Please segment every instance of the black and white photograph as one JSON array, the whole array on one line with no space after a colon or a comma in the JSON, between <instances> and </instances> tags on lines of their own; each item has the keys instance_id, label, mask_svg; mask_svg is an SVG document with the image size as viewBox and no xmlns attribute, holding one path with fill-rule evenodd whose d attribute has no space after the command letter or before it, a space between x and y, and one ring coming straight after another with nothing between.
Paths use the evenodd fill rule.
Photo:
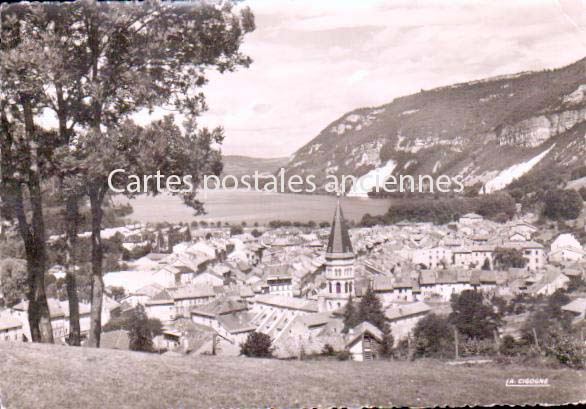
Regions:
<instances>
[{"instance_id":1,"label":"black and white photograph","mask_svg":"<svg viewBox=\"0 0 586 409\"><path fill-rule=\"evenodd\" d=\"M264 0L116 1L79 0L66 2L17 2L0 4L0 409L396 408L568 405L586 403L586 0Z\"/></svg>"}]
</instances>

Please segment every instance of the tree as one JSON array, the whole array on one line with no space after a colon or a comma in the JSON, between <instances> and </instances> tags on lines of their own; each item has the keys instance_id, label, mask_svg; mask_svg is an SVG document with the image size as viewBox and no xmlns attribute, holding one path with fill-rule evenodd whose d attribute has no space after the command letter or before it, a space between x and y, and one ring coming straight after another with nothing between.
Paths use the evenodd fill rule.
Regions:
<instances>
[{"instance_id":1,"label":"tree","mask_svg":"<svg viewBox=\"0 0 586 409\"><path fill-rule=\"evenodd\" d=\"M148 317L143 306L140 304L133 309L124 313L122 316L111 319L104 327L104 331L108 331L123 330L128 331L130 342L130 349L134 351L153 352L153 338L162 334L163 325L158 319Z\"/></svg>"},{"instance_id":2,"label":"tree","mask_svg":"<svg viewBox=\"0 0 586 409\"><path fill-rule=\"evenodd\" d=\"M256 238L261 237L263 233L258 230L259 229L256 229L256 228L251 231L251 235Z\"/></svg>"},{"instance_id":3,"label":"tree","mask_svg":"<svg viewBox=\"0 0 586 409\"><path fill-rule=\"evenodd\" d=\"M391 332L390 326L387 324L385 324L383 330L383 334L380 347L379 349L379 353L381 357L391 357L393 353L394 342L394 338Z\"/></svg>"},{"instance_id":4,"label":"tree","mask_svg":"<svg viewBox=\"0 0 586 409\"><path fill-rule=\"evenodd\" d=\"M232 225L230 228L230 234L231 236L243 234L243 230L242 226L238 225Z\"/></svg>"},{"instance_id":5,"label":"tree","mask_svg":"<svg viewBox=\"0 0 586 409\"><path fill-rule=\"evenodd\" d=\"M358 312L355 307L352 297L350 297L345 307L344 312L343 319L344 325L343 332L347 332L349 329L353 328L360 323L358 315Z\"/></svg>"},{"instance_id":6,"label":"tree","mask_svg":"<svg viewBox=\"0 0 586 409\"><path fill-rule=\"evenodd\" d=\"M415 343L415 354L418 356L442 356L447 353L453 342L453 337L451 328L447 317L430 313L418 321L413 331L413 335Z\"/></svg>"},{"instance_id":7,"label":"tree","mask_svg":"<svg viewBox=\"0 0 586 409\"><path fill-rule=\"evenodd\" d=\"M113 286L109 288L111 296L113 297L115 301L119 301L123 299L126 295L126 293L124 287L117 286Z\"/></svg>"},{"instance_id":8,"label":"tree","mask_svg":"<svg viewBox=\"0 0 586 409\"><path fill-rule=\"evenodd\" d=\"M134 351L153 352L153 338L158 335L162 334L162 323L157 319L149 319L147 316L143 306L139 304L135 309L134 317L129 321L128 326L130 345L129 344L130 349Z\"/></svg>"},{"instance_id":9,"label":"tree","mask_svg":"<svg viewBox=\"0 0 586 409\"><path fill-rule=\"evenodd\" d=\"M383 331L386 323L386 319L383 310L381 301L375 293L373 289L369 287L365 294L363 296L359 304L357 319L358 323L367 321Z\"/></svg>"},{"instance_id":10,"label":"tree","mask_svg":"<svg viewBox=\"0 0 586 409\"><path fill-rule=\"evenodd\" d=\"M25 295L23 290L24 290L26 284L27 270L26 261L20 259L10 258L5 258L0 261L0 301L2 305L10 307L22 301Z\"/></svg>"},{"instance_id":11,"label":"tree","mask_svg":"<svg viewBox=\"0 0 586 409\"><path fill-rule=\"evenodd\" d=\"M42 107L42 76L40 68L40 62L42 46L24 32L23 25L19 23L19 18L24 16L23 10L11 5L10 8L0 10L1 26L0 69L0 120L1 184L2 200L4 205L3 216L17 219L19 233L25 248L27 264L27 292L29 325L33 342L53 342L53 335L44 283L47 256L45 237L45 222L43 216L43 201L42 186L50 171L49 160L55 138L55 133L46 132L35 125L34 116Z\"/></svg>"},{"instance_id":12,"label":"tree","mask_svg":"<svg viewBox=\"0 0 586 409\"><path fill-rule=\"evenodd\" d=\"M497 247L494 252L494 265L495 269L500 270L506 270L510 268L524 268L528 261L523 255L522 251L514 248L507 248Z\"/></svg>"},{"instance_id":13,"label":"tree","mask_svg":"<svg viewBox=\"0 0 586 409\"><path fill-rule=\"evenodd\" d=\"M218 174L221 169L219 152L212 148L212 144L221 142L223 135L220 128L210 131L205 129L196 130L195 118L206 109L204 94L196 91L207 82L206 73L210 68L223 72L250 65L250 59L238 51L244 35L254 29L254 18L248 9L243 9L239 15L235 14L230 3L223 3L222 8L210 3L199 3L191 7L179 7L154 1L141 4L110 4L87 1L64 6L63 10L75 20L70 25L78 49L77 60L82 62L68 78L79 84L79 97L72 110L79 125L85 129L74 149L78 154L78 168L90 202L92 227L92 289L91 326L88 345L99 346L100 316L103 291L102 260L104 252L100 235L103 219L103 205L108 189L108 176L113 169L139 170L136 175L154 174L153 168L169 175L193 175L193 186L198 185L204 173ZM180 140L176 133L166 140L163 132L146 148L144 138L170 127L172 120L167 119L143 132L126 121L129 115L143 108L151 109L155 106L166 106L184 114L186 118L185 134ZM196 200L196 191L181 194L185 203L201 213L203 204ZM139 157L132 148L137 140L144 142ZM127 181L122 174L115 182ZM173 141L182 142L176 147Z\"/></svg>"},{"instance_id":14,"label":"tree","mask_svg":"<svg viewBox=\"0 0 586 409\"><path fill-rule=\"evenodd\" d=\"M573 190L553 189L546 192L544 198L542 214L546 217L552 220L574 220L579 216L583 206L583 200L581 195L577 192Z\"/></svg>"},{"instance_id":15,"label":"tree","mask_svg":"<svg viewBox=\"0 0 586 409\"><path fill-rule=\"evenodd\" d=\"M475 290L465 290L458 294L453 294L451 301L452 312L449 316L449 320L451 324L455 325L460 333L472 339L482 339L492 337L494 332L500 326L500 321L497 315L491 306L484 304L482 293Z\"/></svg>"},{"instance_id":16,"label":"tree","mask_svg":"<svg viewBox=\"0 0 586 409\"><path fill-rule=\"evenodd\" d=\"M249 334L246 339L245 343L240 345L240 353L248 357L261 357L266 358L271 357L273 352L273 348L271 347L272 341L271 337L269 335L259 332L254 331Z\"/></svg>"}]
</instances>

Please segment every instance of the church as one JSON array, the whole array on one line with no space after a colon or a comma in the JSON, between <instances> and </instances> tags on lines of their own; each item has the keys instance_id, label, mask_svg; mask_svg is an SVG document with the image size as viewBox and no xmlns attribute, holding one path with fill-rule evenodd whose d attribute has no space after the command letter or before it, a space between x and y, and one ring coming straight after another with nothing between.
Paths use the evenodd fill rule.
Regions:
<instances>
[{"instance_id":1,"label":"church","mask_svg":"<svg viewBox=\"0 0 586 409\"><path fill-rule=\"evenodd\" d=\"M349 234L347 222L344 218L339 198L338 200L332 224L325 257L325 271L326 285L320 296L319 307L320 311L328 311L337 310L345 306L349 298L355 296L355 256Z\"/></svg>"}]
</instances>

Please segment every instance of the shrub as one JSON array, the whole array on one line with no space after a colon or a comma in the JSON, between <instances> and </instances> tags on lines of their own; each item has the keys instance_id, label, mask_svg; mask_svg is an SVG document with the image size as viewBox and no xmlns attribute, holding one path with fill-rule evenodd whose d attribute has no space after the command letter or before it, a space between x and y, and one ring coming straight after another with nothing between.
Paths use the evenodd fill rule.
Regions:
<instances>
[{"instance_id":1,"label":"shrub","mask_svg":"<svg viewBox=\"0 0 586 409\"><path fill-rule=\"evenodd\" d=\"M327 343L323 346L321 354L325 356L334 356L336 355L336 351L334 349L330 344Z\"/></svg>"},{"instance_id":2,"label":"shrub","mask_svg":"<svg viewBox=\"0 0 586 409\"><path fill-rule=\"evenodd\" d=\"M554 357L560 364L576 369L584 369L586 362L586 356L583 345L567 336L563 336L558 338L550 345L546 349L546 355Z\"/></svg>"},{"instance_id":3,"label":"shrub","mask_svg":"<svg viewBox=\"0 0 586 409\"><path fill-rule=\"evenodd\" d=\"M431 313L420 319L416 325L413 332L415 344L415 356L441 356L453 353L453 348L451 348L453 341L452 333L446 317L441 316Z\"/></svg>"},{"instance_id":4,"label":"shrub","mask_svg":"<svg viewBox=\"0 0 586 409\"><path fill-rule=\"evenodd\" d=\"M500 346L499 347L499 351L502 355L509 356L513 356L518 354L519 352L519 347L517 343L514 338L510 335L505 335L501 340Z\"/></svg>"},{"instance_id":5,"label":"shrub","mask_svg":"<svg viewBox=\"0 0 586 409\"><path fill-rule=\"evenodd\" d=\"M495 354L496 352L494 340L488 339L479 339L469 338L459 343L460 355L465 356L490 356Z\"/></svg>"},{"instance_id":6,"label":"shrub","mask_svg":"<svg viewBox=\"0 0 586 409\"><path fill-rule=\"evenodd\" d=\"M492 338L495 330L501 323L500 317L496 314L491 306L485 305L482 293L474 290L465 290L458 294L453 294L451 302L452 312L449 317L450 322L455 325L460 333L469 338L479 339Z\"/></svg>"},{"instance_id":7,"label":"shrub","mask_svg":"<svg viewBox=\"0 0 586 409\"><path fill-rule=\"evenodd\" d=\"M344 361L349 360L351 355L349 351L345 350L344 350L337 353L336 358L341 361Z\"/></svg>"},{"instance_id":8,"label":"shrub","mask_svg":"<svg viewBox=\"0 0 586 409\"><path fill-rule=\"evenodd\" d=\"M379 355L384 358L388 358L393 356L394 337L393 337L389 326L385 324L383 331L383 336L381 344L379 350Z\"/></svg>"},{"instance_id":9,"label":"shrub","mask_svg":"<svg viewBox=\"0 0 586 409\"><path fill-rule=\"evenodd\" d=\"M583 206L583 201L582 197L578 192L571 190L554 189L549 191L545 194L543 211L542 212L544 216L552 220L575 220L579 215Z\"/></svg>"},{"instance_id":10,"label":"shrub","mask_svg":"<svg viewBox=\"0 0 586 409\"><path fill-rule=\"evenodd\" d=\"M272 341L270 336L266 334L259 332L251 332L244 343L240 345L240 353L248 357L271 357L273 352L273 348L271 347Z\"/></svg>"}]
</instances>

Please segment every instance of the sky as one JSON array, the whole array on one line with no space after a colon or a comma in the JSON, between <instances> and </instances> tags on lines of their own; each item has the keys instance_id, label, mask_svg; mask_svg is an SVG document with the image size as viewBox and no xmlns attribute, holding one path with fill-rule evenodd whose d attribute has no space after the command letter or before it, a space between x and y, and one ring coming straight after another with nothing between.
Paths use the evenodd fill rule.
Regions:
<instances>
[{"instance_id":1,"label":"sky","mask_svg":"<svg viewBox=\"0 0 586 409\"><path fill-rule=\"evenodd\" d=\"M465 1L321 0L244 0L256 16L256 30L245 38L241 49L254 59L251 67L232 73L210 75L210 82L204 89L210 109L201 119L202 125L223 125L227 134L222 149L224 154L269 157L289 156L316 136L322 129L345 113L360 107L381 105L399 97L439 86L517 72L561 67L586 56L586 0Z\"/></svg>"}]
</instances>

